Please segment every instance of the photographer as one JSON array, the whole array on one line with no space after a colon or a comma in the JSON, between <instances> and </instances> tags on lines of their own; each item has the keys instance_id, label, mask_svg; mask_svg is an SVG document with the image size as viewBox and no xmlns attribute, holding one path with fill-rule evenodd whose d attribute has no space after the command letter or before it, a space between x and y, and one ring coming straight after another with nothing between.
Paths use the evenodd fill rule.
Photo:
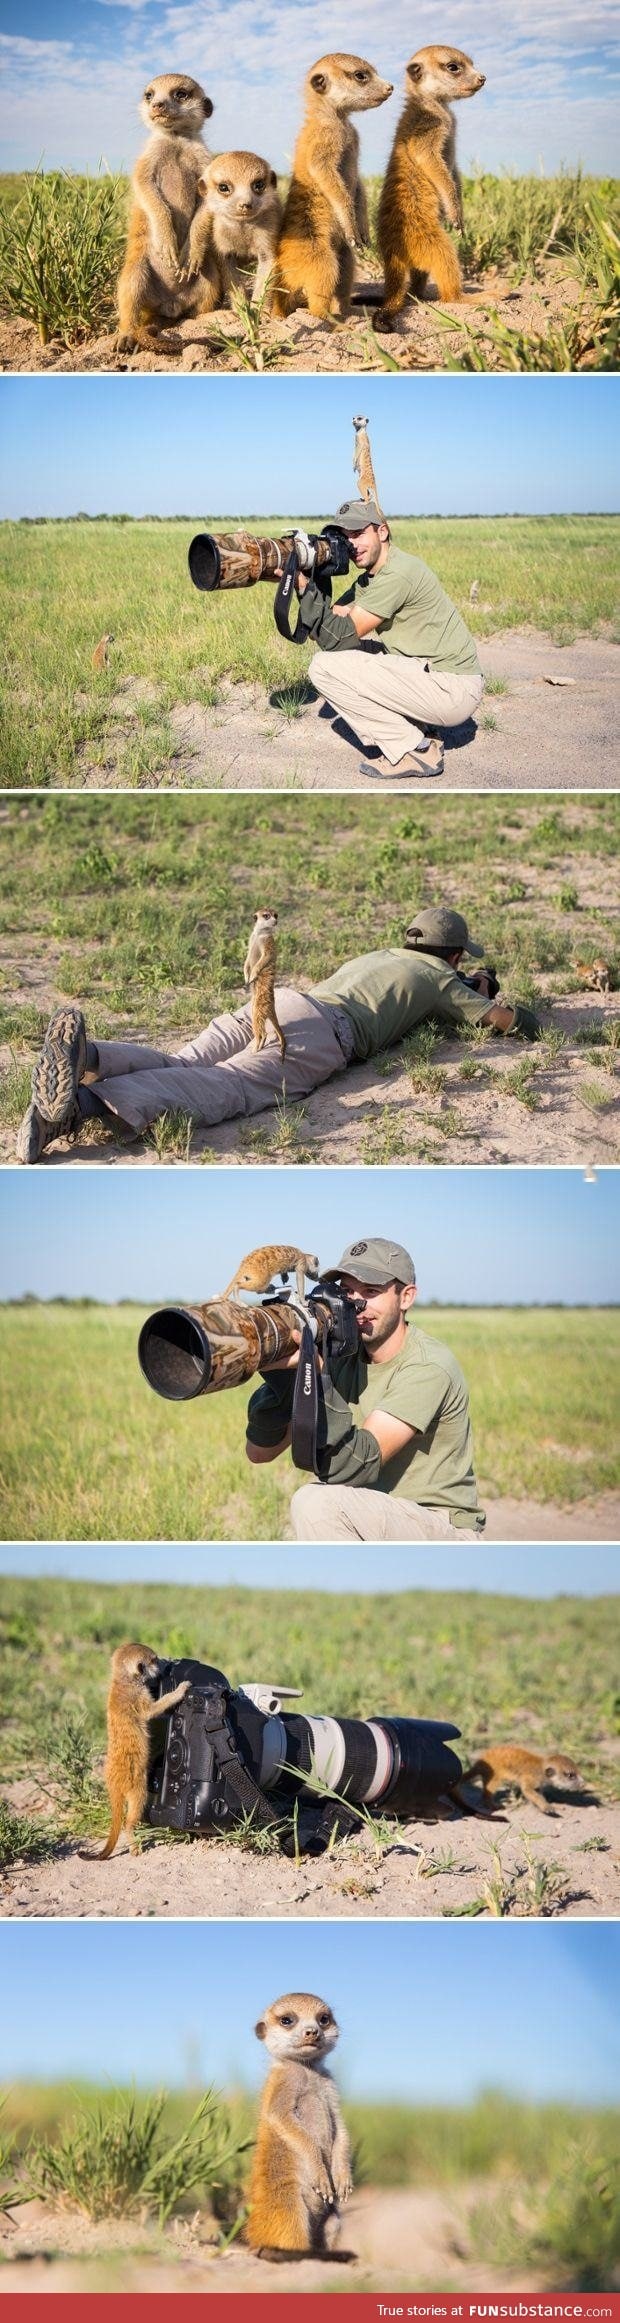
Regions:
<instances>
[{"instance_id":1,"label":"photographer","mask_svg":"<svg viewBox=\"0 0 620 2323\"><path fill-rule=\"evenodd\" d=\"M332 607L315 581L300 572L296 577L301 626L319 647L310 664L309 677L319 693L338 712L369 755L361 760L360 772L385 777L410 775L439 776L444 769L444 748L433 729L459 726L476 715L484 685L474 642L462 618L429 568L420 560L396 548L379 510L371 500L342 503L333 522L345 533L360 579Z\"/></svg>"},{"instance_id":2,"label":"photographer","mask_svg":"<svg viewBox=\"0 0 620 2323\"><path fill-rule=\"evenodd\" d=\"M339 1265L322 1277L358 1301L359 1349L334 1360L333 1374L322 1364L323 1411L320 1480L304 1484L293 1496L291 1512L296 1539L304 1541L476 1541L486 1521L478 1506L467 1387L452 1352L412 1324L411 1313L416 1296L415 1267L408 1251L388 1240L376 1237L358 1240L345 1251ZM246 1451L252 1465L275 1460L291 1443L291 1419L298 1352L264 1374L264 1384L249 1400ZM359 1426L351 1406L362 1416Z\"/></svg>"},{"instance_id":3,"label":"photographer","mask_svg":"<svg viewBox=\"0 0 620 2323\"><path fill-rule=\"evenodd\" d=\"M273 1104L285 1086L288 1100L306 1096L332 1076L402 1040L421 1022L436 1017L451 1025L467 1020L498 1033L539 1037L541 1027L531 1011L503 1000L491 971L479 970L471 980L458 971L465 953L482 958L482 947L472 942L463 916L446 906L420 911L406 930L403 943L344 963L334 975L305 995L279 984L276 992L278 1016L288 1040L284 1064L273 1032L259 1052L254 1051L251 1006L223 1014L172 1055L140 1041L88 1041L81 1011L69 1005L52 1017L34 1074L33 1098L17 1134L17 1160L32 1165L55 1138L79 1127L81 1120L94 1115L114 1130L119 1121L139 1134L170 1108L210 1127L238 1115L252 1115Z\"/></svg>"}]
</instances>

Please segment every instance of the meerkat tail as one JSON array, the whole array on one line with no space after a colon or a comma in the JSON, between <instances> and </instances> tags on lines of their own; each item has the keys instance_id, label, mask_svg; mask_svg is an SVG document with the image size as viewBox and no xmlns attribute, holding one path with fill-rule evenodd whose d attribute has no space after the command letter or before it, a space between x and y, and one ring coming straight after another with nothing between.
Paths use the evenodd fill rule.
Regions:
<instances>
[{"instance_id":1,"label":"meerkat tail","mask_svg":"<svg viewBox=\"0 0 620 2323\"><path fill-rule=\"evenodd\" d=\"M103 1849L99 1850L96 1859L102 1861L107 1859L112 1855L121 1833L123 1822L123 1806L114 1809L110 1828Z\"/></svg>"}]
</instances>

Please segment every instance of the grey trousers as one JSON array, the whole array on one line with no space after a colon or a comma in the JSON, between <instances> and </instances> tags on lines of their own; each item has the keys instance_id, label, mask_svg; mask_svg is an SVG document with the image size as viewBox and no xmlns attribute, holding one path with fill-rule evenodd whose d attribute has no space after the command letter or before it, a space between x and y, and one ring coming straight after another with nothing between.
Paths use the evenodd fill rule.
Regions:
<instances>
[{"instance_id":1,"label":"grey trousers","mask_svg":"<svg viewBox=\"0 0 620 2323\"><path fill-rule=\"evenodd\" d=\"M395 1494L383 1493L371 1488L313 1483L304 1484L295 1492L290 1506L295 1538L303 1542L316 1541L331 1544L340 1541L361 1541L371 1543L398 1541L412 1543L417 1541L448 1540L454 1545L480 1541L479 1530L453 1525L449 1511L424 1506Z\"/></svg>"},{"instance_id":2,"label":"grey trousers","mask_svg":"<svg viewBox=\"0 0 620 2323\"><path fill-rule=\"evenodd\" d=\"M484 681L479 673L437 671L415 657L361 648L337 652L317 651L309 666L309 676L316 689L341 714L365 747L377 746L393 766L425 739L425 727L450 728L473 717L482 697Z\"/></svg>"},{"instance_id":3,"label":"grey trousers","mask_svg":"<svg viewBox=\"0 0 620 2323\"><path fill-rule=\"evenodd\" d=\"M307 1095L327 1079L345 1070L354 1050L352 1028L343 1013L285 986L276 988L277 1013L288 1043L283 1062L275 1034L270 1030L263 1050L254 1052L250 1006L223 1014L173 1054L140 1042L98 1041L99 1075L90 1085L94 1094L123 1121L141 1132L163 1112L178 1110L211 1127L237 1115L250 1115L270 1106L283 1094L289 1100Z\"/></svg>"}]
</instances>

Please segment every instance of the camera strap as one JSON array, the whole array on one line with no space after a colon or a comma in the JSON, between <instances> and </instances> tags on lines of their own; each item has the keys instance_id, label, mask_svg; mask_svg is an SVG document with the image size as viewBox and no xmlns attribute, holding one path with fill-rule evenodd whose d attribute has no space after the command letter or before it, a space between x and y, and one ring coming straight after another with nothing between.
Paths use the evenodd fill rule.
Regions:
<instances>
[{"instance_id":1,"label":"camera strap","mask_svg":"<svg viewBox=\"0 0 620 2323\"><path fill-rule=\"evenodd\" d=\"M294 630L290 626L290 611L291 601L295 594L295 585L299 564L297 549L293 546L287 558L275 596L273 609L275 623L280 635L287 641L302 645L311 642L308 632L302 625L300 612ZM327 601L331 596L331 579L324 567L313 570L312 578Z\"/></svg>"},{"instance_id":2,"label":"camera strap","mask_svg":"<svg viewBox=\"0 0 620 2323\"><path fill-rule=\"evenodd\" d=\"M317 1443L319 1408L319 1376L316 1360L316 1340L310 1324L304 1321L295 1378L291 1422L291 1446L294 1466L318 1476Z\"/></svg>"}]
</instances>

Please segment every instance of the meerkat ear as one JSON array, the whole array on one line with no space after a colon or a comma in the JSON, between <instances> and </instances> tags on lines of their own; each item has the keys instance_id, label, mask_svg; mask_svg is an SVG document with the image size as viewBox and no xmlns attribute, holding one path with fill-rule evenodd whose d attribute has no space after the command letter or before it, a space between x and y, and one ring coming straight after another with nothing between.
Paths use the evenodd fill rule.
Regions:
<instances>
[{"instance_id":1,"label":"meerkat ear","mask_svg":"<svg viewBox=\"0 0 620 2323\"><path fill-rule=\"evenodd\" d=\"M277 174L273 168L270 172L270 182L275 188L277 185Z\"/></svg>"},{"instance_id":2,"label":"meerkat ear","mask_svg":"<svg viewBox=\"0 0 620 2323\"><path fill-rule=\"evenodd\" d=\"M311 76L311 86L318 93L324 93L328 85L327 76L321 73L316 73Z\"/></svg>"},{"instance_id":3,"label":"meerkat ear","mask_svg":"<svg viewBox=\"0 0 620 2323\"><path fill-rule=\"evenodd\" d=\"M264 2020L259 2019L254 2029L259 2040L264 2040L266 2036L266 2026Z\"/></svg>"},{"instance_id":4,"label":"meerkat ear","mask_svg":"<svg viewBox=\"0 0 620 2323\"><path fill-rule=\"evenodd\" d=\"M202 93L204 117L208 118L212 116L214 109L213 103L209 97L203 92Z\"/></svg>"},{"instance_id":5,"label":"meerkat ear","mask_svg":"<svg viewBox=\"0 0 620 2323\"><path fill-rule=\"evenodd\" d=\"M420 81L423 73L423 69L421 65L415 61L407 65L407 78L416 83Z\"/></svg>"}]
</instances>

